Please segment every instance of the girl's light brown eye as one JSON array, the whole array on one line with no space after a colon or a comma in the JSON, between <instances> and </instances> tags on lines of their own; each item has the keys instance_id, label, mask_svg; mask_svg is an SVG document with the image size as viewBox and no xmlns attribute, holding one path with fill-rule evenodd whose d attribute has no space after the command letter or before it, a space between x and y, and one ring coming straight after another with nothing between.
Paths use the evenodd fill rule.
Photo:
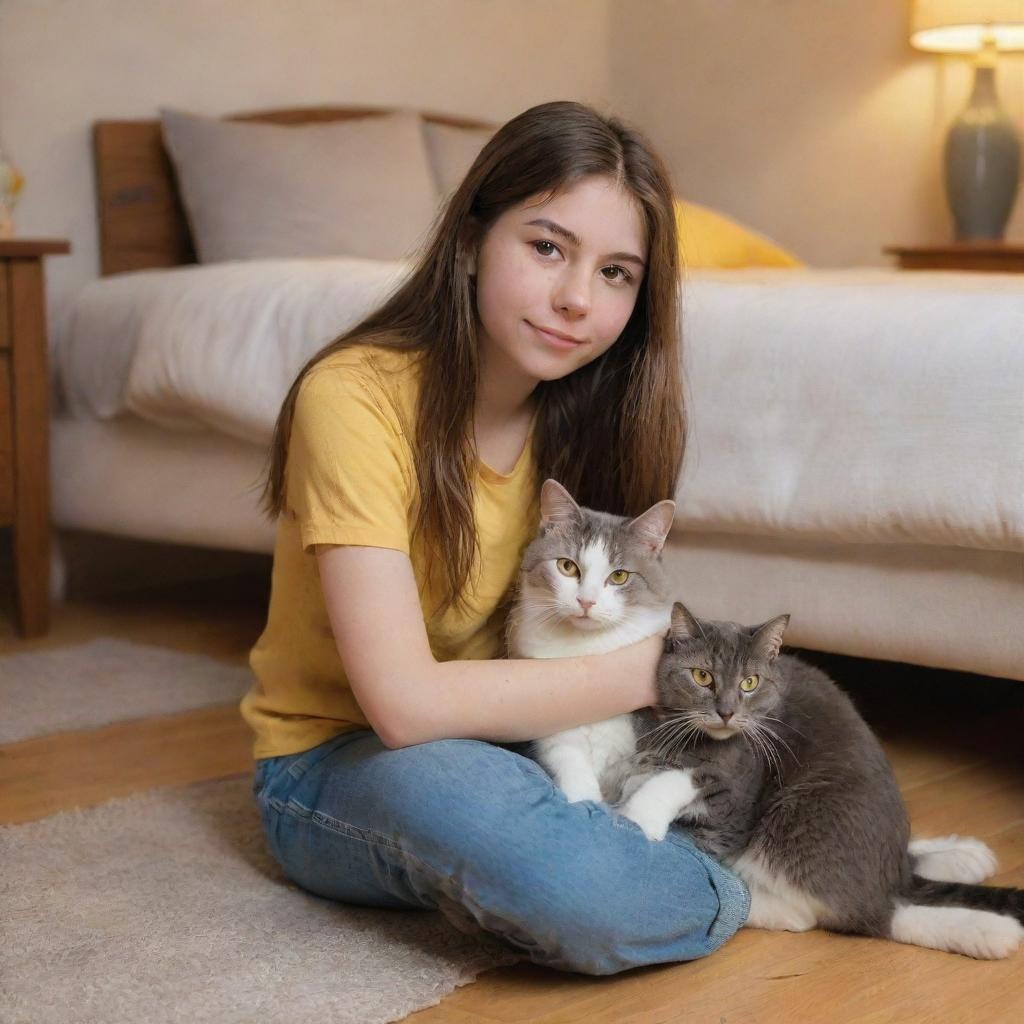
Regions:
<instances>
[{"instance_id":1,"label":"girl's light brown eye","mask_svg":"<svg viewBox=\"0 0 1024 1024\"><path fill-rule=\"evenodd\" d=\"M626 570L621 569L613 571L608 578L614 585L622 585L628 580L630 573Z\"/></svg>"},{"instance_id":2,"label":"girl's light brown eye","mask_svg":"<svg viewBox=\"0 0 1024 1024\"><path fill-rule=\"evenodd\" d=\"M579 577L579 568L571 559L565 558L560 558L556 560L556 565L558 569L562 574L572 578Z\"/></svg>"},{"instance_id":3,"label":"girl's light brown eye","mask_svg":"<svg viewBox=\"0 0 1024 1024\"><path fill-rule=\"evenodd\" d=\"M704 687L710 686L713 681L713 677L711 673L699 668L691 668L691 673L692 677L697 684Z\"/></svg>"},{"instance_id":4,"label":"girl's light brown eye","mask_svg":"<svg viewBox=\"0 0 1024 1024\"><path fill-rule=\"evenodd\" d=\"M606 280L616 283L628 283L633 279L631 274L622 267L617 265L610 265L601 269L603 276L605 270L609 270L618 271L615 277L606 277Z\"/></svg>"},{"instance_id":5,"label":"girl's light brown eye","mask_svg":"<svg viewBox=\"0 0 1024 1024\"><path fill-rule=\"evenodd\" d=\"M759 676L755 674L743 679L740 684L740 687L743 692L749 693L754 691L759 686Z\"/></svg>"}]
</instances>

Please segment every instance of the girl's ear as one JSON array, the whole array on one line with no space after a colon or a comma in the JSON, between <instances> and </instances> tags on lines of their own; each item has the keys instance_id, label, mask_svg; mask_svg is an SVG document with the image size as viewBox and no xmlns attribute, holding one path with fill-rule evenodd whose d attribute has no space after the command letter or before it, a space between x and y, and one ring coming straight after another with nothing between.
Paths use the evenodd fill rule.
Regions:
<instances>
[{"instance_id":1,"label":"girl's ear","mask_svg":"<svg viewBox=\"0 0 1024 1024\"><path fill-rule=\"evenodd\" d=\"M477 255L481 239L479 225L471 216L466 223L462 249L464 254L463 258L467 274L471 277L475 277L477 270Z\"/></svg>"}]
</instances>

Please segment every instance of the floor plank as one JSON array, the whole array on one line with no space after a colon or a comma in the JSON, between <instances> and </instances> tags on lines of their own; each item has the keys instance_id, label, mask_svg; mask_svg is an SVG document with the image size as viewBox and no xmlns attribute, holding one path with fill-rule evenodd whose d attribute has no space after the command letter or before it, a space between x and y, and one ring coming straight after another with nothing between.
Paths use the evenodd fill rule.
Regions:
<instances>
[{"instance_id":1,"label":"floor plank","mask_svg":"<svg viewBox=\"0 0 1024 1024\"><path fill-rule=\"evenodd\" d=\"M51 734L0 747L0 823L15 823L41 818L64 809L97 805L107 800L154 787L178 785L248 773L252 771L251 733L239 716L236 703L225 707L205 708L162 717L119 722L89 730Z\"/></svg>"}]
</instances>

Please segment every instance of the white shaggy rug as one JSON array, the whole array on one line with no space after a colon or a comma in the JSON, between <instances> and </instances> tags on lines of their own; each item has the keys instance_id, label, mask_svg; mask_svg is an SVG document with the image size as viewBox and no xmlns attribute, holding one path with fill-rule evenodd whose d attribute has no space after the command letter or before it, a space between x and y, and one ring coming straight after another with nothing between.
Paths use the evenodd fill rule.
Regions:
<instances>
[{"instance_id":1,"label":"white shaggy rug","mask_svg":"<svg viewBox=\"0 0 1024 1024\"><path fill-rule=\"evenodd\" d=\"M161 715L239 701L253 681L249 666L226 663L204 656L102 636L86 643L0 656L0 743L9 743L48 733L101 726L116 721Z\"/></svg>"},{"instance_id":2,"label":"white shaggy rug","mask_svg":"<svg viewBox=\"0 0 1024 1024\"><path fill-rule=\"evenodd\" d=\"M482 971L523 959L494 937L462 934L437 911L390 911L351 907L309 895L287 881L266 851L248 777L150 791L93 808L61 812L44 820L0 828L0 1015L3 1024L139 1024L384 1024L431 1005Z\"/></svg>"}]
</instances>

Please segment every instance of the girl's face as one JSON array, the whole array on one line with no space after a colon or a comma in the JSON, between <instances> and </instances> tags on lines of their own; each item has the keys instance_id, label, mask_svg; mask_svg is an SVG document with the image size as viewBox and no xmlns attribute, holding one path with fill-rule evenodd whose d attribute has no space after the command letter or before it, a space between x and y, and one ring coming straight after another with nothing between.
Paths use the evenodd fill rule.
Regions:
<instances>
[{"instance_id":1,"label":"girl's face","mask_svg":"<svg viewBox=\"0 0 1024 1024\"><path fill-rule=\"evenodd\" d=\"M476 261L476 295L482 363L511 387L523 386L527 394L538 381L560 378L599 357L617 340L633 312L647 262L646 235L640 208L632 196L609 178L591 175L541 205L535 196L507 210L495 221L480 244ZM574 340L567 342L544 332L553 331Z\"/></svg>"}]
</instances>

